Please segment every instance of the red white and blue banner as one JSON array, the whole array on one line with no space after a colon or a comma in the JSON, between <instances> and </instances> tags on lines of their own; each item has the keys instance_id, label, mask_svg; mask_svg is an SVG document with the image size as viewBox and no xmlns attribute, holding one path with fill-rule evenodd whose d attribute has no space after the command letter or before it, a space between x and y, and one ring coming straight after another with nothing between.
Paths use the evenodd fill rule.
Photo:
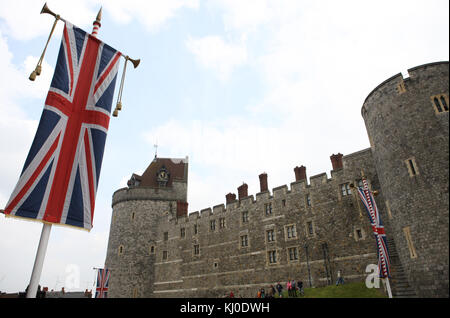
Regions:
<instances>
[{"instance_id":1,"label":"red white and blue banner","mask_svg":"<svg viewBox=\"0 0 450 318\"><path fill-rule=\"evenodd\" d=\"M110 273L111 272L107 269L97 269L97 278L96 289L95 298L107 298Z\"/></svg>"},{"instance_id":2,"label":"red white and blue banner","mask_svg":"<svg viewBox=\"0 0 450 318\"><path fill-rule=\"evenodd\" d=\"M110 117L112 102L121 53L91 35L66 21L56 67L37 131L19 179L4 212L7 216L11 216L37 220L47 223L73 226L87 230L92 229L96 194Z\"/></svg>"},{"instance_id":3,"label":"red white and blue banner","mask_svg":"<svg viewBox=\"0 0 450 318\"><path fill-rule=\"evenodd\" d=\"M369 189L367 181L364 177L363 180L363 187L358 187L358 193L365 208L369 218L371 225L373 233L376 239L378 255L378 261L379 277L383 278L390 277L390 260L388 251L387 240L384 227L382 223L380 215L375 201L371 191Z\"/></svg>"}]
</instances>

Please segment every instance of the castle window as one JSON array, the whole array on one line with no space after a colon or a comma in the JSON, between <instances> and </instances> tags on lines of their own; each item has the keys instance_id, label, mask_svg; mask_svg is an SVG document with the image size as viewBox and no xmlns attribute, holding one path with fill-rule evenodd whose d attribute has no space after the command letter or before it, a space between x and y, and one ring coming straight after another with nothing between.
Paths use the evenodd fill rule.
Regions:
<instances>
[{"instance_id":1,"label":"castle window","mask_svg":"<svg viewBox=\"0 0 450 318\"><path fill-rule=\"evenodd\" d=\"M118 255L122 255L124 250L124 249L123 245L120 245L118 249Z\"/></svg>"},{"instance_id":2,"label":"castle window","mask_svg":"<svg viewBox=\"0 0 450 318\"><path fill-rule=\"evenodd\" d=\"M168 232L164 232L163 235L163 237L164 241L168 241Z\"/></svg>"},{"instance_id":3,"label":"castle window","mask_svg":"<svg viewBox=\"0 0 450 318\"><path fill-rule=\"evenodd\" d=\"M215 227L216 229L215 224L215 220L211 220L210 223L210 229L211 231L215 231Z\"/></svg>"},{"instance_id":4,"label":"castle window","mask_svg":"<svg viewBox=\"0 0 450 318\"><path fill-rule=\"evenodd\" d=\"M348 183L344 183L346 184L342 184L340 185L341 189L341 193L343 197L344 196L351 195L351 191L350 184Z\"/></svg>"},{"instance_id":5,"label":"castle window","mask_svg":"<svg viewBox=\"0 0 450 318\"><path fill-rule=\"evenodd\" d=\"M314 236L315 232L314 231L314 225L312 221L308 221L310 222L307 222L306 227L307 225L307 230L308 236Z\"/></svg>"},{"instance_id":6,"label":"castle window","mask_svg":"<svg viewBox=\"0 0 450 318\"><path fill-rule=\"evenodd\" d=\"M198 234L198 225L196 224L194 224L194 233L195 235Z\"/></svg>"},{"instance_id":7,"label":"castle window","mask_svg":"<svg viewBox=\"0 0 450 318\"><path fill-rule=\"evenodd\" d=\"M410 227L404 227L403 230L407 243L410 253L410 257L413 258L417 258L417 254L414 246L412 240L410 231Z\"/></svg>"},{"instance_id":8,"label":"castle window","mask_svg":"<svg viewBox=\"0 0 450 318\"><path fill-rule=\"evenodd\" d=\"M150 249L150 254L154 254L155 249L154 246L151 246Z\"/></svg>"},{"instance_id":9,"label":"castle window","mask_svg":"<svg viewBox=\"0 0 450 318\"><path fill-rule=\"evenodd\" d=\"M200 253L200 249L198 244L197 244L195 245L194 246L194 255L199 255Z\"/></svg>"},{"instance_id":10,"label":"castle window","mask_svg":"<svg viewBox=\"0 0 450 318\"><path fill-rule=\"evenodd\" d=\"M267 215L271 215L272 213L272 203L266 203L265 206L265 214Z\"/></svg>"},{"instance_id":11,"label":"castle window","mask_svg":"<svg viewBox=\"0 0 450 318\"><path fill-rule=\"evenodd\" d=\"M288 248L289 259L290 261L294 261L298 260L298 248L296 247L292 247L294 248Z\"/></svg>"},{"instance_id":12,"label":"castle window","mask_svg":"<svg viewBox=\"0 0 450 318\"><path fill-rule=\"evenodd\" d=\"M407 158L409 159L405 160L405 165L406 163L407 167L410 177L413 177L419 174L418 171L417 165L414 158Z\"/></svg>"},{"instance_id":13,"label":"castle window","mask_svg":"<svg viewBox=\"0 0 450 318\"><path fill-rule=\"evenodd\" d=\"M242 211L242 223L247 223L248 221L248 211L244 211L243 213Z\"/></svg>"},{"instance_id":14,"label":"castle window","mask_svg":"<svg viewBox=\"0 0 450 318\"><path fill-rule=\"evenodd\" d=\"M286 205L286 201L284 198L282 201L282 206L285 207Z\"/></svg>"},{"instance_id":15,"label":"castle window","mask_svg":"<svg viewBox=\"0 0 450 318\"><path fill-rule=\"evenodd\" d=\"M296 238L296 229L295 225L287 225L289 226L285 226L286 236L287 239L291 239Z\"/></svg>"},{"instance_id":16,"label":"castle window","mask_svg":"<svg viewBox=\"0 0 450 318\"><path fill-rule=\"evenodd\" d=\"M275 241L275 233L273 229L269 230L267 230L266 233L267 238L267 242L271 242Z\"/></svg>"},{"instance_id":17,"label":"castle window","mask_svg":"<svg viewBox=\"0 0 450 318\"><path fill-rule=\"evenodd\" d=\"M440 95L431 96L431 100L434 107L436 113L442 113L450 111L448 106L449 104L448 96L445 94L438 94Z\"/></svg>"},{"instance_id":18,"label":"castle window","mask_svg":"<svg viewBox=\"0 0 450 318\"><path fill-rule=\"evenodd\" d=\"M268 258L269 264L273 264L277 263L277 255L276 250L272 250L274 251L268 251Z\"/></svg>"},{"instance_id":19,"label":"castle window","mask_svg":"<svg viewBox=\"0 0 450 318\"><path fill-rule=\"evenodd\" d=\"M225 228L225 218L220 218L219 221L219 227L221 228Z\"/></svg>"},{"instance_id":20,"label":"castle window","mask_svg":"<svg viewBox=\"0 0 450 318\"><path fill-rule=\"evenodd\" d=\"M241 243L241 247L248 247L248 235L241 235L240 238Z\"/></svg>"},{"instance_id":21,"label":"castle window","mask_svg":"<svg viewBox=\"0 0 450 318\"><path fill-rule=\"evenodd\" d=\"M307 194L306 197L306 203L308 207L311 207L312 205L311 198L310 194Z\"/></svg>"},{"instance_id":22,"label":"castle window","mask_svg":"<svg viewBox=\"0 0 450 318\"><path fill-rule=\"evenodd\" d=\"M162 258L162 260L167 260L168 258L168 251L163 251Z\"/></svg>"},{"instance_id":23,"label":"castle window","mask_svg":"<svg viewBox=\"0 0 450 318\"><path fill-rule=\"evenodd\" d=\"M357 237L358 239L362 239L363 235L362 237L362 233L360 229L357 229L356 231Z\"/></svg>"},{"instance_id":24,"label":"castle window","mask_svg":"<svg viewBox=\"0 0 450 318\"><path fill-rule=\"evenodd\" d=\"M131 217L132 222L135 218L135 212L132 212Z\"/></svg>"},{"instance_id":25,"label":"castle window","mask_svg":"<svg viewBox=\"0 0 450 318\"><path fill-rule=\"evenodd\" d=\"M180 231L180 236L181 238L185 238L185 228L181 228Z\"/></svg>"}]
</instances>

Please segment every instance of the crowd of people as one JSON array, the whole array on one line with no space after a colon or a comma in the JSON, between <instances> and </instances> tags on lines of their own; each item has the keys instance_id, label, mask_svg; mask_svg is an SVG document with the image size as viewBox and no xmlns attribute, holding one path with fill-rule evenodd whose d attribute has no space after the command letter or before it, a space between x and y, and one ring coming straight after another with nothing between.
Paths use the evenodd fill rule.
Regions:
<instances>
[{"instance_id":1,"label":"crowd of people","mask_svg":"<svg viewBox=\"0 0 450 318\"><path fill-rule=\"evenodd\" d=\"M283 291L284 287L279 281L275 286L271 285L268 289L267 294L264 288L261 288L257 293L257 298L275 298L277 294L279 298L283 298ZM286 284L286 289L288 292L288 297L293 297L304 296L303 283L301 280L296 281L293 279L289 279Z\"/></svg>"}]
</instances>

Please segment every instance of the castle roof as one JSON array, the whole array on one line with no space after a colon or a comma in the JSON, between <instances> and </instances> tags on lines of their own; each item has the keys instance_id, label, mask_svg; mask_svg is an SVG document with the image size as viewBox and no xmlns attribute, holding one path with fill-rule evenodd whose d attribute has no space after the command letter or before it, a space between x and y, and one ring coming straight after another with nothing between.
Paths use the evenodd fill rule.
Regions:
<instances>
[{"instance_id":1,"label":"castle roof","mask_svg":"<svg viewBox=\"0 0 450 318\"><path fill-rule=\"evenodd\" d=\"M175 179L176 181L187 182L188 172L188 163L187 156L185 159L169 158L159 158L155 157L155 158L150 164L141 176L135 174L133 175L136 179L140 181L139 185L147 187L158 187L158 183L156 177L159 171L164 168L169 172L169 179L166 186L170 187Z\"/></svg>"}]
</instances>

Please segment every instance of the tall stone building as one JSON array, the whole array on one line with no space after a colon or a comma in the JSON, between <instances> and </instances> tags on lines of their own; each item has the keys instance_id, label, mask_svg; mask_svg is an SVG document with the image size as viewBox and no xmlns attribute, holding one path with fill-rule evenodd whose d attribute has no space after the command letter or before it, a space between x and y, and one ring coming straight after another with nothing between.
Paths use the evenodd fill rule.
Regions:
<instances>
[{"instance_id":1,"label":"tall stone building","mask_svg":"<svg viewBox=\"0 0 450 318\"><path fill-rule=\"evenodd\" d=\"M397 253L410 285L419 297L448 297L449 284L448 275L449 240L448 235L448 171L449 167L448 92L448 61L419 66L409 70L409 76L396 75L382 83L369 94L362 108L371 147L348 155L337 154L330 157L332 166L331 179L324 173L307 178L305 166L294 168L295 182L268 190L268 174L260 174L260 192L249 196L246 183L238 187L238 197L233 193L226 194L226 203L188 214L187 193L188 159L155 158L142 176L133 174L126 188L117 190L113 195L113 209L106 265L111 271L109 295L113 297L220 297L232 290L239 295L253 297L257 289L291 279L302 279L306 287L332 284L337 279L337 270L348 281L361 281L365 279L367 265L377 263L376 244L363 206L350 184L359 184L362 170L368 180L372 191L378 190L377 203L389 237L393 238L392 251Z\"/></svg>"}]
</instances>

